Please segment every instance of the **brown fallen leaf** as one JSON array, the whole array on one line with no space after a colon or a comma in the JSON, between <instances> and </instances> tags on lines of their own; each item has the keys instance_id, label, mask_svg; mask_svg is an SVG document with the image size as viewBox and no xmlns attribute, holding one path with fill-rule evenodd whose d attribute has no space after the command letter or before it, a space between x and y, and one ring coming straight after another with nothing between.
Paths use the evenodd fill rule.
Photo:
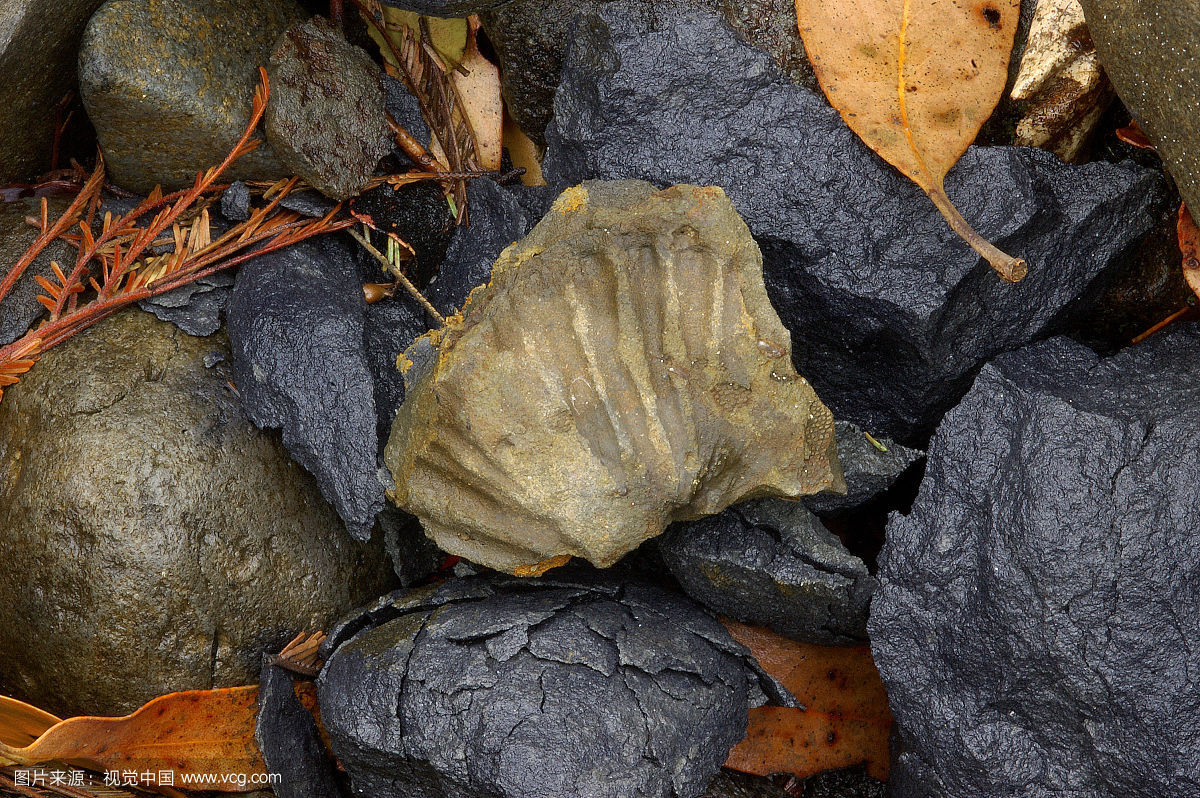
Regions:
<instances>
[{"instance_id":1,"label":"brown fallen leaf","mask_svg":"<svg viewBox=\"0 0 1200 798\"><path fill-rule=\"evenodd\" d=\"M1192 215L1185 204L1181 204L1178 215L1177 230L1178 241L1182 257L1183 274L1189 286L1196 295L1200 298L1200 231Z\"/></svg>"},{"instance_id":2,"label":"brown fallen leaf","mask_svg":"<svg viewBox=\"0 0 1200 798\"><path fill-rule=\"evenodd\" d=\"M60 718L31 705L6 696L0 696L0 743L17 748L29 745L48 729L61 721Z\"/></svg>"},{"instance_id":3,"label":"brown fallen leaf","mask_svg":"<svg viewBox=\"0 0 1200 798\"><path fill-rule=\"evenodd\" d=\"M502 127L503 113L499 69L479 52L477 41L477 36L480 25L478 17L473 16L468 19L469 29L463 54L457 68L451 72L452 81L473 136L479 168L496 172L501 169L502 147Z\"/></svg>"},{"instance_id":4,"label":"brown fallen leaf","mask_svg":"<svg viewBox=\"0 0 1200 798\"><path fill-rule=\"evenodd\" d=\"M218 774L217 783L205 783L204 789L222 792L244 792L256 789L250 777L265 774L265 766L254 739L258 686L247 686L215 690L172 693L152 700L131 715L116 718L78 717L60 721L42 733L35 741L21 748L0 742L0 765L33 765L54 760L98 771L116 770L146 772L173 771L177 786L197 774ZM224 774L230 777L228 783L219 780Z\"/></svg>"},{"instance_id":5,"label":"brown fallen leaf","mask_svg":"<svg viewBox=\"0 0 1200 798\"><path fill-rule=\"evenodd\" d=\"M1141 149L1156 150L1155 146L1136 121L1131 121L1127 126L1117 129L1115 132L1116 137L1127 144Z\"/></svg>"},{"instance_id":6,"label":"brown fallen leaf","mask_svg":"<svg viewBox=\"0 0 1200 798\"><path fill-rule=\"evenodd\" d=\"M829 647L789 640L765 629L722 619L734 638L751 650L763 668L792 692L804 708L763 707L751 709L747 738L732 749L725 767L764 776L785 772L803 779L822 771L865 763L869 775L881 781L887 780L889 768L889 737L892 721L885 691L867 646Z\"/></svg>"},{"instance_id":7,"label":"brown fallen leaf","mask_svg":"<svg viewBox=\"0 0 1200 798\"><path fill-rule=\"evenodd\" d=\"M946 196L943 184L946 174L966 150L994 108L1003 90L1020 9L1020 0L795 0L800 33L820 84L833 107L864 142L924 190L955 232L992 265L1004 280L1016 282L1026 274L1026 262L1003 252L976 233Z\"/></svg>"}]
</instances>

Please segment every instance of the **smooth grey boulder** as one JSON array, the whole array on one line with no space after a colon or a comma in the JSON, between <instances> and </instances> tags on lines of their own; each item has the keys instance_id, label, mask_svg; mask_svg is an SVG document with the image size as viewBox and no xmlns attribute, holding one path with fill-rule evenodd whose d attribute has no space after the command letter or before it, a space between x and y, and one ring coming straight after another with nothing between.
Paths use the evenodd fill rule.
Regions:
<instances>
[{"instance_id":1,"label":"smooth grey boulder","mask_svg":"<svg viewBox=\"0 0 1200 798\"><path fill-rule=\"evenodd\" d=\"M528 798L626 798L630 796L695 798L746 731L748 707L766 698L789 699L717 621L684 597L648 585L620 582L587 569L575 577L524 579L502 576L458 578L421 590L387 596L333 628L323 649L328 659L317 683L323 719L337 756L350 775L355 792L377 798Z\"/></svg>"},{"instance_id":2,"label":"smooth grey boulder","mask_svg":"<svg viewBox=\"0 0 1200 798\"><path fill-rule=\"evenodd\" d=\"M695 521L673 524L657 541L662 559L688 595L717 614L730 616L740 621L769 628L786 637L826 645L860 645L865 641L868 606L876 584L865 563L846 549L802 503L776 499L762 499L735 505L718 514Z\"/></svg>"},{"instance_id":3,"label":"smooth grey boulder","mask_svg":"<svg viewBox=\"0 0 1200 798\"><path fill-rule=\"evenodd\" d=\"M223 337L193 338L143 312L131 309L104 321L47 353L16 385L6 388L0 407L0 604L0 693L17 696L60 715L122 715L157 696L174 691L255 683L264 651L276 650L300 629L324 627L341 614L395 584L378 541L366 546L351 541L307 474L292 461L275 436L257 431L228 386L228 366L211 361L228 353Z\"/></svg>"},{"instance_id":4,"label":"smooth grey boulder","mask_svg":"<svg viewBox=\"0 0 1200 798\"><path fill-rule=\"evenodd\" d=\"M982 235L1029 260L1029 275L1018 285L1005 284L951 230L923 192L861 143L822 97L784 79L766 54L739 41L727 24L709 14L662 11L651 21L615 2L579 19L555 99L544 172L551 185L567 186L589 178L642 178L661 186L683 182L721 186L746 221L763 252L768 295L792 336L794 362L838 417L910 445L921 440L968 388L977 369L990 357L1058 331L1086 312L1092 298L1151 228L1168 195L1161 173L1127 163L1068 166L1040 150L1003 147L972 147L948 176L948 194Z\"/></svg>"},{"instance_id":5,"label":"smooth grey boulder","mask_svg":"<svg viewBox=\"0 0 1200 798\"><path fill-rule=\"evenodd\" d=\"M835 439L847 489L844 495L824 491L801 499L808 508L819 515L832 515L853 509L880 495L894 484L899 477L925 455L922 451L904 446L886 437L869 439L864 431L855 424L845 421L835 421Z\"/></svg>"},{"instance_id":6,"label":"smooth grey boulder","mask_svg":"<svg viewBox=\"0 0 1200 798\"><path fill-rule=\"evenodd\" d=\"M1105 360L1069 339L1057 338L1000 357L984 368L963 401L946 415L931 442L926 475L910 515L890 517L869 624L873 654L888 692L899 744L890 787L897 797L970 795L1075 798L1200 796L1200 681L1195 673L1200 645L1200 542L1196 519L1200 517L1200 326L1175 327Z\"/></svg>"},{"instance_id":7,"label":"smooth grey boulder","mask_svg":"<svg viewBox=\"0 0 1200 798\"><path fill-rule=\"evenodd\" d=\"M263 119L265 132L283 166L329 197L342 201L359 193L370 180L380 159L393 149L386 115L382 71L364 50L347 42L339 28L320 16L293 24L280 36L270 56L269 74L272 93Z\"/></svg>"},{"instance_id":8,"label":"smooth grey boulder","mask_svg":"<svg viewBox=\"0 0 1200 798\"><path fill-rule=\"evenodd\" d=\"M0 346L5 346L25 334L37 320L46 314L46 310L35 298L43 291L35 279L39 276L54 280L51 262L56 260L67 273L74 266L76 250L62 240L56 240L46 247L14 284L7 296L0 300ZM39 234L39 228L27 223L26 218L40 219L40 199L28 198L0 204L0 278L7 277L9 268L22 257ZM69 202L61 199L48 199L48 209L51 222L66 209Z\"/></svg>"},{"instance_id":9,"label":"smooth grey boulder","mask_svg":"<svg viewBox=\"0 0 1200 798\"><path fill-rule=\"evenodd\" d=\"M75 87L78 43L88 19L103 0L6 0L0 7L0 74L5 78L0 83L0 178L0 184L29 180L50 167L56 120L55 106Z\"/></svg>"},{"instance_id":10,"label":"smooth grey boulder","mask_svg":"<svg viewBox=\"0 0 1200 798\"><path fill-rule=\"evenodd\" d=\"M347 245L330 237L320 237L251 260L241 267L227 310L227 323L233 351L233 374L247 414L261 428L282 428L284 446L311 473L356 540L368 540L377 514L385 507L384 492L391 479L378 466L377 414L375 404L375 382L364 352L366 306L359 267Z\"/></svg>"},{"instance_id":11,"label":"smooth grey boulder","mask_svg":"<svg viewBox=\"0 0 1200 798\"><path fill-rule=\"evenodd\" d=\"M1145 0L1081 0L1090 33L1098 54L1121 99L1153 142L1189 208L1200 208L1200 79L1197 75L1197 64L1200 60L1200 2L1196 0L1178 0L1168 3Z\"/></svg>"},{"instance_id":12,"label":"smooth grey boulder","mask_svg":"<svg viewBox=\"0 0 1200 798\"><path fill-rule=\"evenodd\" d=\"M247 4L238 0L109 0L92 16L82 37L78 60L81 97L96 131L110 180L131 191L145 195L158 183L167 191L191 186L198 172L220 163L231 150L248 123L259 66L265 66L277 37L304 14L292 0L264 0ZM254 151L241 158L222 176L227 180L278 179L288 172L268 145L262 144Z\"/></svg>"}]
</instances>

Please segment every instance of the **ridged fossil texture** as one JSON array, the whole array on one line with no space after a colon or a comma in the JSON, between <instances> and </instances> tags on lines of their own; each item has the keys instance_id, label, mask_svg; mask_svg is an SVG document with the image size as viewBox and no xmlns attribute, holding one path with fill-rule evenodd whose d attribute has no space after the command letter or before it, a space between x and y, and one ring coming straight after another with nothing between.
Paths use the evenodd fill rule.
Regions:
<instances>
[{"instance_id":1,"label":"ridged fossil texture","mask_svg":"<svg viewBox=\"0 0 1200 798\"><path fill-rule=\"evenodd\" d=\"M830 412L792 365L790 337L770 304L763 284L761 253L721 188L680 185L661 191L641 181L594 182L566 190L528 236L501 253L488 284L475 289L461 312L443 328L416 341L403 358L409 390L392 428L384 458L396 481L393 501L418 516L440 548L483 565L520 575L536 575L577 555L606 567L675 521L706 516L744 499L767 496L793 497L843 487Z\"/></svg>"}]
</instances>

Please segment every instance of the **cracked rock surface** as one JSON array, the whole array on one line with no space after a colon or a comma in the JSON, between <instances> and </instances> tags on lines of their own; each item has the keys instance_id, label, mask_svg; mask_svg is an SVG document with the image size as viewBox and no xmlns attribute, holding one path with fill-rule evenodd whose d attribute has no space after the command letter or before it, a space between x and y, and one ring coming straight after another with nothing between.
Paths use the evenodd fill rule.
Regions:
<instances>
[{"instance_id":1,"label":"cracked rock surface","mask_svg":"<svg viewBox=\"0 0 1200 798\"><path fill-rule=\"evenodd\" d=\"M579 577L520 579L499 575L453 579L437 586L384 598L333 628L323 650L328 660L318 683L321 710L336 754L350 774L356 793L381 798L527 798L696 797L746 731L748 707L765 699L790 700L716 620L684 597L653 586L618 581L582 568Z\"/></svg>"},{"instance_id":2,"label":"cracked rock surface","mask_svg":"<svg viewBox=\"0 0 1200 798\"><path fill-rule=\"evenodd\" d=\"M205 365L228 352L223 337L194 338L142 311L120 312L48 353L18 384L7 389L0 410L0 640L0 693L19 697L60 715L123 715L162 693L254 683L263 651L280 646L300 628L318 628L393 584L380 545L361 546L338 532L340 524L308 476L287 455L276 436L257 431L226 384L226 364Z\"/></svg>"},{"instance_id":3,"label":"cracked rock surface","mask_svg":"<svg viewBox=\"0 0 1200 798\"><path fill-rule=\"evenodd\" d=\"M849 552L801 502L767 499L738 504L718 514L695 521L672 525L657 542L664 561L689 596L716 613L730 616L742 622L768 627L787 637L827 645L861 644L865 640L868 605L876 584L863 561Z\"/></svg>"},{"instance_id":4,"label":"cracked rock surface","mask_svg":"<svg viewBox=\"0 0 1200 798\"><path fill-rule=\"evenodd\" d=\"M822 516L832 515L858 507L886 491L915 463L925 455L922 451L904 446L886 437L876 437L873 444L861 428L849 421L835 421L835 438L847 492L843 495L828 491L805 497L801 500L809 509Z\"/></svg>"},{"instance_id":5,"label":"cracked rock surface","mask_svg":"<svg viewBox=\"0 0 1200 798\"><path fill-rule=\"evenodd\" d=\"M984 368L962 403L948 414L932 440L927 471L912 512L890 519L869 626L873 653L888 693L901 747L892 770L893 796L1027 796L1031 797L1200 796L1200 615L1200 541L1195 520L1200 516L1200 326L1179 326L1106 359L1062 337L1000 357Z\"/></svg>"},{"instance_id":6,"label":"cracked rock surface","mask_svg":"<svg viewBox=\"0 0 1200 798\"><path fill-rule=\"evenodd\" d=\"M788 82L765 53L740 42L723 20L699 12L636 13L619 2L581 17L566 55L555 100L544 171L550 185L570 186L584 179L640 178L661 186L682 183L721 185L762 249L767 293L792 337L794 362L836 416L909 444L927 437L941 415L963 396L977 370L991 357L1060 331L1088 308L1090 299L1151 228L1167 194L1162 173L1128 164L1065 165L1048 153L1025 148L976 147L969 150L947 177L947 192L981 235L1029 260L1029 274L1019 285L1004 284L953 232L921 191L861 143L820 95Z\"/></svg>"}]
</instances>

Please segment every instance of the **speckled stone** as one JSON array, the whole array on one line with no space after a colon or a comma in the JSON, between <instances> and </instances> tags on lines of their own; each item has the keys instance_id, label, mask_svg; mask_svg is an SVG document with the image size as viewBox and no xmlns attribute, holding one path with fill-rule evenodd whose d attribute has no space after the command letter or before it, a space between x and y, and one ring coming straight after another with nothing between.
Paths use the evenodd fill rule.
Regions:
<instances>
[{"instance_id":1,"label":"speckled stone","mask_svg":"<svg viewBox=\"0 0 1200 798\"><path fill-rule=\"evenodd\" d=\"M276 435L257 431L228 387L227 364L204 365L228 351L222 338L195 338L136 309L118 314L48 353L0 402L0 652L0 693L15 695L59 714L122 714L165 692L256 683L262 655L303 629L328 628L329 621L394 585L382 546L353 543L309 476L289 458Z\"/></svg>"},{"instance_id":2,"label":"speckled stone","mask_svg":"<svg viewBox=\"0 0 1200 798\"><path fill-rule=\"evenodd\" d=\"M55 106L75 85L75 52L86 22L102 0L4 0L0 7L0 115L0 183L28 180L49 166L55 123Z\"/></svg>"},{"instance_id":3,"label":"speckled stone","mask_svg":"<svg viewBox=\"0 0 1200 798\"><path fill-rule=\"evenodd\" d=\"M108 0L89 21L80 46L79 73L81 95L103 151L111 180L127 189L144 194L160 183L168 190L191 185L198 171L220 163L232 148L248 122L259 66L265 66L278 35L304 14L292 0ZM286 171L269 147L263 145L238 161L224 176L229 179L270 179L283 176Z\"/></svg>"},{"instance_id":4,"label":"speckled stone","mask_svg":"<svg viewBox=\"0 0 1200 798\"><path fill-rule=\"evenodd\" d=\"M1171 2L1156 0L1081 0L1091 34L1102 62L1120 97L1156 146L1186 203L1192 208L1200 208L1200 0L1178 0Z\"/></svg>"}]
</instances>

